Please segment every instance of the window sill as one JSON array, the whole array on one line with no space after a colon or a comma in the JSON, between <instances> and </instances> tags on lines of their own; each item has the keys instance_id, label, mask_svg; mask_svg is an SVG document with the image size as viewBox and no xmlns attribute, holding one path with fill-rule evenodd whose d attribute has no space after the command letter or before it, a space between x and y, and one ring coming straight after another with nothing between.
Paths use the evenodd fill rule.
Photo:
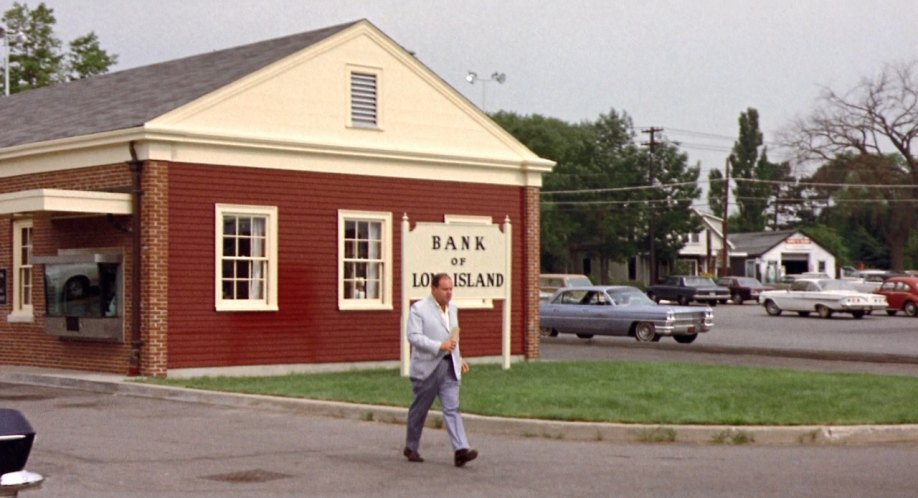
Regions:
<instances>
[{"instance_id":1,"label":"window sill","mask_svg":"<svg viewBox=\"0 0 918 498\"><path fill-rule=\"evenodd\" d=\"M214 309L218 312L275 312L279 311L279 307L276 305L252 305L250 304L246 305L234 304L218 303Z\"/></svg>"},{"instance_id":2,"label":"window sill","mask_svg":"<svg viewBox=\"0 0 918 498\"><path fill-rule=\"evenodd\" d=\"M34 314L30 311L17 311L11 313L7 315L7 323L34 323Z\"/></svg>"},{"instance_id":3,"label":"window sill","mask_svg":"<svg viewBox=\"0 0 918 498\"><path fill-rule=\"evenodd\" d=\"M384 303L377 301L349 300L347 301L339 301L338 308L341 311L385 311L394 309L390 303Z\"/></svg>"}]
</instances>

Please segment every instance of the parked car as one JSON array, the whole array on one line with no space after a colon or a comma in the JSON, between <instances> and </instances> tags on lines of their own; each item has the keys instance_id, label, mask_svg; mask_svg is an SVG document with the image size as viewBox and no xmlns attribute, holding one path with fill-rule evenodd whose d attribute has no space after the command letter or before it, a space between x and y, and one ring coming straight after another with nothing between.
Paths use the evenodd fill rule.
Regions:
<instances>
[{"instance_id":1,"label":"parked car","mask_svg":"<svg viewBox=\"0 0 918 498\"><path fill-rule=\"evenodd\" d=\"M832 277L823 272L805 272L800 274L787 274L779 277L774 286L775 290L790 289L795 281L802 279L831 279Z\"/></svg>"},{"instance_id":2,"label":"parked car","mask_svg":"<svg viewBox=\"0 0 918 498\"><path fill-rule=\"evenodd\" d=\"M817 312L821 318L829 318L835 313L849 313L856 318L861 318L866 314L874 310L882 310L887 308L886 298L879 295L859 292L852 287L850 283L843 280L827 279L796 279L790 289L768 291L760 293L759 302L764 305L768 315L777 316L784 311L793 311L802 316L807 316L812 312Z\"/></svg>"},{"instance_id":3,"label":"parked car","mask_svg":"<svg viewBox=\"0 0 918 498\"><path fill-rule=\"evenodd\" d=\"M895 315L898 311L902 311L908 316L913 317L918 316L918 277L891 277L882 283L876 294L884 296L887 300L888 306L886 312L891 316Z\"/></svg>"},{"instance_id":4,"label":"parked car","mask_svg":"<svg viewBox=\"0 0 918 498\"><path fill-rule=\"evenodd\" d=\"M663 283L648 286L647 291L648 297L658 303L662 300L677 302L681 305L686 305L693 301L704 303L714 307L719 302L726 302L731 296L728 288L716 285L712 279L706 277L692 276L669 275Z\"/></svg>"},{"instance_id":5,"label":"parked car","mask_svg":"<svg viewBox=\"0 0 918 498\"><path fill-rule=\"evenodd\" d=\"M760 293L766 291L775 289L773 287L762 284L758 279L750 277L726 276L719 279L717 283L721 286L729 288L731 299L734 304L742 305L746 301L757 301Z\"/></svg>"},{"instance_id":6,"label":"parked car","mask_svg":"<svg viewBox=\"0 0 918 498\"><path fill-rule=\"evenodd\" d=\"M581 338L591 338L595 335L630 336L641 342L656 342L663 336L672 336L678 343L692 343L699 333L708 332L713 326L713 313L710 308L664 305L657 304L636 288L627 286L590 286L588 287L564 288L558 291L546 302L540 303L540 327L543 335L554 336L560 333L572 333Z\"/></svg>"},{"instance_id":7,"label":"parked car","mask_svg":"<svg viewBox=\"0 0 918 498\"><path fill-rule=\"evenodd\" d=\"M588 286L593 284L586 275L580 274L541 274L539 279L540 297L541 302L548 299L554 292L561 288L579 286Z\"/></svg>"},{"instance_id":8,"label":"parked car","mask_svg":"<svg viewBox=\"0 0 918 498\"><path fill-rule=\"evenodd\" d=\"M884 270L860 270L844 279L852 283L853 287L862 292L876 292L887 279L896 276L905 276L905 274Z\"/></svg>"}]
</instances>

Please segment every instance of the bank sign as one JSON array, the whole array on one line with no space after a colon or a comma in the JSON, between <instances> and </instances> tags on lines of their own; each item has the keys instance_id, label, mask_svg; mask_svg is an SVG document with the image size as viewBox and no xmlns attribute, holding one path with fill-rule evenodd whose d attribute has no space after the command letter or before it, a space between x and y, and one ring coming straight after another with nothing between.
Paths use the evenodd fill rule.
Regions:
<instances>
[{"instance_id":1,"label":"bank sign","mask_svg":"<svg viewBox=\"0 0 918 498\"><path fill-rule=\"evenodd\" d=\"M505 299L508 295L509 275L509 240L499 226L494 224L454 223L417 223L413 230L404 229L402 269L404 273L405 291L411 300L424 298L430 294L431 276L441 272L449 274L454 282L453 299Z\"/></svg>"}]
</instances>

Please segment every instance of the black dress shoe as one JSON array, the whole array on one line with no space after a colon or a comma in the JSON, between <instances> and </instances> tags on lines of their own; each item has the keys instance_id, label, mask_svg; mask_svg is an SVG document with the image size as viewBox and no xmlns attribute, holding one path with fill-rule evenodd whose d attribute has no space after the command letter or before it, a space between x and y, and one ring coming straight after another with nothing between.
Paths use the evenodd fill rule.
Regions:
<instances>
[{"instance_id":1,"label":"black dress shoe","mask_svg":"<svg viewBox=\"0 0 918 498\"><path fill-rule=\"evenodd\" d=\"M477 458L478 454L477 450L473 449L463 449L455 451L455 466L460 467L464 466L467 463Z\"/></svg>"},{"instance_id":2,"label":"black dress shoe","mask_svg":"<svg viewBox=\"0 0 918 498\"><path fill-rule=\"evenodd\" d=\"M417 451L410 449L406 447L403 451L404 456L411 462L424 462L424 460Z\"/></svg>"}]
</instances>

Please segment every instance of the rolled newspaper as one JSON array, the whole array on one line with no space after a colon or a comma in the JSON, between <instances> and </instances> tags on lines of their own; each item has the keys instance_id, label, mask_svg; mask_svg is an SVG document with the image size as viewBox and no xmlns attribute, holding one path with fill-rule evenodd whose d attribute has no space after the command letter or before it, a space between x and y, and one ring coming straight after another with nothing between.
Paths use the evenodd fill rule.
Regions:
<instances>
[{"instance_id":1,"label":"rolled newspaper","mask_svg":"<svg viewBox=\"0 0 918 498\"><path fill-rule=\"evenodd\" d=\"M460 328L456 325L451 331L449 339L452 340L458 340L460 332Z\"/></svg>"}]
</instances>

